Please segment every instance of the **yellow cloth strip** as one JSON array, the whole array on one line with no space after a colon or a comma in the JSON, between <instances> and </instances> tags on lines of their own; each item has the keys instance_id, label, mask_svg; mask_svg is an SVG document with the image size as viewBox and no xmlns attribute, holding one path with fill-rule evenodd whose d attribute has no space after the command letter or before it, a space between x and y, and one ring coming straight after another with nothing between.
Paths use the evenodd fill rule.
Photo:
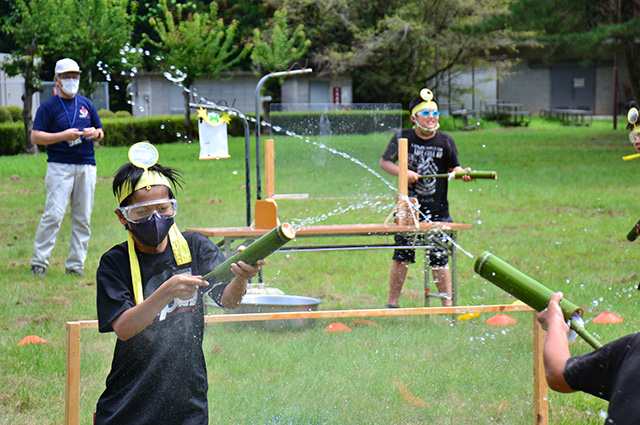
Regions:
<instances>
[{"instance_id":1,"label":"yellow cloth strip","mask_svg":"<svg viewBox=\"0 0 640 425\"><path fill-rule=\"evenodd\" d=\"M117 196L119 204L130 195L137 190L141 189L146 187L148 189L154 185L165 185L163 186L171 187L168 179L162 174L156 171L151 171L145 170L135 188L132 188L130 181L126 180L121 186Z\"/></svg>"}]
</instances>

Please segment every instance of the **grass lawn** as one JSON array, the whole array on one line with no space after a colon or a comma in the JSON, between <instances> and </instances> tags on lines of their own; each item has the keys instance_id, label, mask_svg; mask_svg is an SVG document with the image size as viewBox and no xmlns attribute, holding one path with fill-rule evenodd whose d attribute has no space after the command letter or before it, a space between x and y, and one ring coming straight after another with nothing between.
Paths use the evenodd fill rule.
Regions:
<instances>
[{"instance_id":1,"label":"grass lawn","mask_svg":"<svg viewBox=\"0 0 640 425\"><path fill-rule=\"evenodd\" d=\"M250 325L220 324L207 326L204 347L209 373L211 423L236 424L416 424L427 423L528 424L533 422L532 338L531 313L512 313L519 323L503 327L487 325L488 312L472 321L458 322L449 317L415 317L375 319L376 326L353 326L353 332L323 333L330 320L319 320L303 331L267 332ZM639 217L640 186L635 181L640 161L622 161L622 156L634 153L623 126L614 132L609 121L596 121L589 127L565 127L535 119L528 128L482 129L470 132L453 132L463 167L498 171L499 180L451 181L448 189L453 221L473 224L473 230L460 232L458 242L475 257L486 249L584 308L587 321L604 311L613 311L625 320L616 326L587 323L587 328L604 343L636 330L638 319L638 247L624 237ZM44 205L45 155L0 157L0 211L4 220L0 234L0 424L61 424L64 417L65 321L95 319L95 273L101 254L126 237L113 212L116 205L111 190L111 177L127 157L127 148L97 149L98 176L86 278L68 277L63 271L69 243L70 221L63 222L45 279L29 275L33 239ZM308 224L381 223L392 210L397 180L379 171L378 161L389 135L332 137L321 142L352 155L375 172L308 142L276 138L276 193L309 193L309 200L278 200L280 220ZM273 254L264 271L265 282L287 293L321 298L321 310L375 308L386 305L391 251L371 251ZM230 160L198 161L198 144L178 143L158 146L161 163L182 170L186 185L177 195L180 207L176 221L180 228L245 225L244 137L230 140ZM88 424L110 366L115 336L86 330L82 335L81 423ZM563 395L550 392L550 424L602 424L607 402L582 394ZM458 256L459 305L510 304L515 299L473 272L474 257ZM423 306L422 263L412 266L400 302L403 307ZM40 335L48 344L16 345L26 335ZM586 353L592 349L579 339L571 344L572 354Z\"/></svg>"}]
</instances>

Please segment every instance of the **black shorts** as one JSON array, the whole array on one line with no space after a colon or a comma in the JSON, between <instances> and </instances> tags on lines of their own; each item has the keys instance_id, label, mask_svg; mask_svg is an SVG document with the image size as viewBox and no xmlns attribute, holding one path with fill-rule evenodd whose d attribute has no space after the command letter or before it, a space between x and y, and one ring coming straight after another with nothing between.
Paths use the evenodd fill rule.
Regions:
<instances>
[{"instance_id":1,"label":"black shorts","mask_svg":"<svg viewBox=\"0 0 640 425\"><path fill-rule=\"evenodd\" d=\"M448 236L439 231L436 232L428 235L421 234L413 236L411 235L397 235L394 237L396 245L404 246L419 245L424 245L424 241L426 237L439 240L446 244L448 241ZM445 267L448 263L448 255L447 251L436 247L430 251L429 255L431 267ZM396 261L415 263L415 249L396 249L394 251L392 259ZM450 216L443 219L440 218L434 219L431 221L448 222L454 222Z\"/></svg>"}]
</instances>

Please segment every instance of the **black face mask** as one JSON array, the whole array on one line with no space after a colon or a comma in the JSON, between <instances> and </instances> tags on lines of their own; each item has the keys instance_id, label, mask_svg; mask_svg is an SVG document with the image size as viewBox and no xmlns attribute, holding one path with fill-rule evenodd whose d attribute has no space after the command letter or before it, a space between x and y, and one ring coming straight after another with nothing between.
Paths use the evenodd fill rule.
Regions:
<instances>
[{"instance_id":1,"label":"black face mask","mask_svg":"<svg viewBox=\"0 0 640 425\"><path fill-rule=\"evenodd\" d=\"M144 245L150 247L158 247L167 236L169 231L169 230L174 223L174 218L162 218L156 213L154 213L149 220L141 223L128 223L127 227L136 239Z\"/></svg>"}]
</instances>

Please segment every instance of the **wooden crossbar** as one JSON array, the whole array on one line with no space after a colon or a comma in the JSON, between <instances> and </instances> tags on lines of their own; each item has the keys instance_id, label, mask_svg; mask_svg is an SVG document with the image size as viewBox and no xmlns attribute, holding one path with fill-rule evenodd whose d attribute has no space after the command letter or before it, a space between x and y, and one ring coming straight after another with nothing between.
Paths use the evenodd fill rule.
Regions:
<instances>
[{"instance_id":1,"label":"wooden crossbar","mask_svg":"<svg viewBox=\"0 0 640 425\"><path fill-rule=\"evenodd\" d=\"M383 235L389 235L401 233L411 233L433 231L440 229L446 231L470 230L473 225L461 223L433 222L420 222L418 226L412 225L398 225L394 223L376 223L333 225L323 225L301 226L296 228L296 237L311 236L328 236ZM258 237L267 233L270 229L257 228L251 227L209 227L205 228L188 228L186 231L197 232L209 237Z\"/></svg>"},{"instance_id":2,"label":"wooden crossbar","mask_svg":"<svg viewBox=\"0 0 640 425\"><path fill-rule=\"evenodd\" d=\"M487 305L483 306L471 306L387 309L373 309L264 313L205 315L205 323L217 323L274 320L335 318L354 317L381 317L444 314L463 314L467 313L520 311L527 312L532 312L533 322L534 400L534 422L538 425L548 425L548 390L545 378L542 356L545 332L540 326L536 318L535 311L526 305ZM66 323L67 336L66 341L65 409L65 425L79 425L80 397L80 375L81 331L85 329L98 329L98 320L86 320L84 321L71 321Z\"/></svg>"}]
</instances>

